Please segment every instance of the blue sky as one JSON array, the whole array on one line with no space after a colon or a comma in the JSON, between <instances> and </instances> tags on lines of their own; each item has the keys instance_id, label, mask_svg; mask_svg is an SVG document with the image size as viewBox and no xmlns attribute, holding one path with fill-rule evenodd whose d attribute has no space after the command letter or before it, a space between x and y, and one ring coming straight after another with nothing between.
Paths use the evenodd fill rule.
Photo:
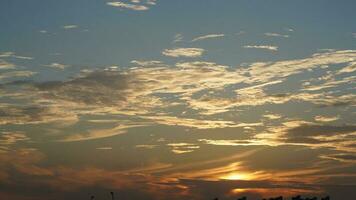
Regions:
<instances>
[{"instance_id":1,"label":"blue sky","mask_svg":"<svg viewBox=\"0 0 356 200\"><path fill-rule=\"evenodd\" d=\"M253 198L270 197L280 195L291 196L299 194L320 196L329 195L342 200L355 199L356 165L356 124L355 117L356 45L355 1L298 1L182 0L139 0L117 1L88 0L38 1L2 0L0 6L0 197L11 199L41 199L86 198L93 194L105 199L109 190L130 199L208 199L217 196L230 200L243 195Z\"/></svg>"}]
</instances>

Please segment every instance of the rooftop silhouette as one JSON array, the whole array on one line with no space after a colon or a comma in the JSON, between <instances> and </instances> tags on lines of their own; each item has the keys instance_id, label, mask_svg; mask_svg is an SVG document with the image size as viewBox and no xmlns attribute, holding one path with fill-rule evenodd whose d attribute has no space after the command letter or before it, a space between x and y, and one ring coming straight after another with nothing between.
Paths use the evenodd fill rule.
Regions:
<instances>
[{"instance_id":1,"label":"rooftop silhouette","mask_svg":"<svg viewBox=\"0 0 356 200\"><path fill-rule=\"evenodd\" d=\"M300 195L293 197L290 198L290 200L319 200L318 197L314 197L310 198L308 197L304 198ZM266 198L261 199L263 200L289 200L288 198L283 198L283 196L277 196L279 197ZM329 200L331 199L330 196L328 196L320 198L320 200ZM245 196L237 198L237 200L247 200L249 199ZM111 198L111 200L115 200L114 196L115 198L114 192L110 192ZM95 197L93 194L90 198L90 200L94 200L95 198ZM220 200L217 197L212 200Z\"/></svg>"}]
</instances>

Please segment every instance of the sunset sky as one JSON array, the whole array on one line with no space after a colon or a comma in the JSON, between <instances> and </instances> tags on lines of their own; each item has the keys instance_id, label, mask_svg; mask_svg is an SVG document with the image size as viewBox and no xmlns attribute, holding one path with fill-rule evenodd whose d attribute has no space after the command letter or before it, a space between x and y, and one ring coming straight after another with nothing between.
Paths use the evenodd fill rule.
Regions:
<instances>
[{"instance_id":1,"label":"sunset sky","mask_svg":"<svg viewBox=\"0 0 356 200\"><path fill-rule=\"evenodd\" d=\"M356 0L132 0L120 1L90 0L0 0L0 200L37 200L90 199L91 194L100 199L109 199L111 190L122 200L207 200L217 197L228 200L243 196L253 199L283 195L323 196L330 195L333 200L356 200Z\"/></svg>"}]
</instances>

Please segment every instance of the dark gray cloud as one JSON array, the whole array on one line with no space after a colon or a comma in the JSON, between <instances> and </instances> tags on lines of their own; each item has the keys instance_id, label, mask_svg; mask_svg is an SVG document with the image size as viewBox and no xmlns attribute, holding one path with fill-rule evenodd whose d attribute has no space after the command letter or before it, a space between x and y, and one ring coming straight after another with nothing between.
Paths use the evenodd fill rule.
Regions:
<instances>
[{"instance_id":1,"label":"dark gray cloud","mask_svg":"<svg viewBox=\"0 0 356 200\"><path fill-rule=\"evenodd\" d=\"M15 123L17 123L32 122L41 120L42 116L45 112L45 108L40 107L36 106L8 106L4 107L0 107L0 124Z\"/></svg>"},{"instance_id":2,"label":"dark gray cloud","mask_svg":"<svg viewBox=\"0 0 356 200\"><path fill-rule=\"evenodd\" d=\"M354 154L338 154L334 155L331 155L331 157L338 159L352 161L356 161L356 155Z\"/></svg>"},{"instance_id":3,"label":"dark gray cloud","mask_svg":"<svg viewBox=\"0 0 356 200\"><path fill-rule=\"evenodd\" d=\"M48 98L60 100L72 101L78 103L92 104L99 105L103 104L108 105L112 105L125 100L125 95L122 91L128 88L128 80L129 76L116 71L95 71L97 72L92 72L81 77L78 77L68 81L58 81L38 83L35 84L35 87L42 91L44 96Z\"/></svg>"},{"instance_id":4,"label":"dark gray cloud","mask_svg":"<svg viewBox=\"0 0 356 200\"><path fill-rule=\"evenodd\" d=\"M309 143L321 143L321 141L313 137L321 136L324 137L336 136L342 134L348 134L356 131L356 126L352 125L335 126L331 125L302 125L297 127L289 129L285 135L288 141L292 142ZM328 140L328 142L332 142L334 140ZM334 141L338 141L336 138Z\"/></svg>"}]
</instances>

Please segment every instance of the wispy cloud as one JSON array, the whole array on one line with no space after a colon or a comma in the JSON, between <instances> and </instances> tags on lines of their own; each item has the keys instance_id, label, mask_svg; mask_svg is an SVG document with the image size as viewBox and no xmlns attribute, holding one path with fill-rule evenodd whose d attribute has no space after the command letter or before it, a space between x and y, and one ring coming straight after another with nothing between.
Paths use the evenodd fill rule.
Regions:
<instances>
[{"instance_id":1,"label":"wispy cloud","mask_svg":"<svg viewBox=\"0 0 356 200\"><path fill-rule=\"evenodd\" d=\"M293 32L296 31L292 28L286 28L284 30L289 32Z\"/></svg>"},{"instance_id":2,"label":"wispy cloud","mask_svg":"<svg viewBox=\"0 0 356 200\"><path fill-rule=\"evenodd\" d=\"M339 119L339 116L323 116L317 115L319 116L315 116L314 118L316 121L323 122L328 122L335 121Z\"/></svg>"},{"instance_id":3,"label":"wispy cloud","mask_svg":"<svg viewBox=\"0 0 356 200\"><path fill-rule=\"evenodd\" d=\"M149 67L149 66L153 67L151 66L155 67L164 65L165 64L161 61L153 60L146 61L138 60L132 60L131 63L139 66L144 66Z\"/></svg>"},{"instance_id":4,"label":"wispy cloud","mask_svg":"<svg viewBox=\"0 0 356 200\"><path fill-rule=\"evenodd\" d=\"M69 25L65 25L64 24L63 29L74 29L78 28L78 25L71 24Z\"/></svg>"},{"instance_id":5,"label":"wispy cloud","mask_svg":"<svg viewBox=\"0 0 356 200\"><path fill-rule=\"evenodd\" d=\"M98 147L95 149L100 150L112 150L114 148L110 147Z\"/></svg>"},{"instance_id":6,"label":"wispy cloud","mask_svg":"<svg viewBox=\"0 0 356 200\"><path fill-rule=\"evenodd\" d=\"M169 143L171 144L167 144L167 146L171 147L171 151L176 154L181 154L190 153L200 148L200 146L196 144L184 143Z\"/></svg>"},{"instance_id":7,"label":"wispy cloud","mask_svg":"<svg viewBox=\"0 0 356 200\"><path fill-rule=\"evenodd\" d=\"M13 69L17 66L15 64L7 62L8 61L2 60L0 58L0 69Z\"/></svg>"},{"instance_id":8,"label":"wispy cloud","mask_svg":"<svg viewBox=\"0 0 356 200\"><path fill-rule=\"evenodd\" d=\"M11 151L11 146L12 146L19 142L29 141L30 139L25 133L21 132L0 132L0 153L9 151L10 149Z\"/></svg>"},{"instance_id":9,"label":"wispy cloud","mask_svg":"<svg viewBox=\"0 0 356 200\"><path fill-rule=\"evenodd\" d=\"M156 5L156 0L147 0L146 3L150 5Z\"/></svg>"},{"instance_id":10,"label":"wispy cloud","mask_svg":"<svg viewBox=\"0 0 356 200\"><path fill-rule=\"evenodd\" d=\"M44 66L57 69L64 70L66 68L70 66L68 65L57 63L52 63L47 65L42 65Z\"/></svg>"},{"instance_id":11,"label":"wispy cloud","mask_svg":"<svg viewBox=\"0 0 356 200\"><path fill-rule=\"evenodd\" d=\"M4 79L8 79L20 77L30 77L36 74L37 74L37 72L29 71L12 71L8 72L5 72L0 74L0 80Z\"/></svg>"},{"instance_id":12,"label":"wispy cloud","mask_svg":"<svg viewBox=\"0 0 356 200\"><path fill-rule=\"evenodd\" d=\"M304 59L287 60L246 64L242 67L235 68L212 62L203 61L179 62L174 65L164 64L160 61L132 61L135 67L109 70L84 71L76 76L65 81L31 82L16 82L16 92L10 90L5 84L0 91L9 98L26 100L28 106L20 106L12 103L3 105L1 112L7 114L2 116L1 121L6 124L31 124L35 125L48 123L69 124L77 123L81 116L91 116L89 123L105 122L106 126L112 126L118 122L128 119L124 124L129 126L121 126L119 130L85 130L81 133L73 133L59 137L68 141L92 140L124 133L129 129L138 126L164 125L168 126L185 127L197 130L209 129L236 128L253 132L284 121L284 117L268 112L258 121L245 123L228 115L237 110L243 115L247 112L243 111L253 106L257 109L274 104L285 105L289 103L298 105L307 103L311 106L349 107L356 104L355 95L347 92L343 94L329 92L325 93L318 90L305 90L304 80L290 93L271 91L270 88L277 88L288 81L288 78L294 75L305 73L312 69L327 70L321 67L327 65L349 66L355 55L355 51L347 50L318 53ZM120 116L114 121L99 117L106 115ZM339 82L333 82L334 85L346 84L348 78ZM262 141L271 140L270 135L266 139L260 135ZM337 77L338 68L333 75ZM265 130L272 133L277 136L276 132ZM220 117L224 112L226 117Z\"/></svg>"},{"instance_id":13,"label":"wispy cloud","mask_svg":"<svg viewBox=\"0 0 356 200\"><path fill-rule=\"evenodd\" d=\"M202 55L205 51L204 49L200 48L176 48L174 49L165 49L162 53L163 55L171 57L198 57L202 56Z\"/></svg>"},{"instance_id":14,"label":"wispy cloud","mask_svg":"<svg viewBox=\"0 0 356 200\"><path fill-rule=\"evenodd\" d=\"M175 35L174 38L173 43L177 43L183 41L183 37L184 39L183 34L179 33Z\"/></svg>"},{"instance_id":15,"label":"wispy cloud","mask_svg":"<svg viewBox=\"0 0 356 200\"><path fill-rule=\"evenodd\" d=\"M192 41L193 42L202 40L216 38L223 37L226 35L224 34L208 34L210 35L205 35L194 38Z\"/></svg>"},{"instance_id":16,"label":"wispy cloud","mask_svg":"<svg viewBox=\"0 0 356 200\"><path fill-rule=\"evenodd\" d=\"M116 2L107 2L107 5L111 6L116 7L132 10L139 11L144 11L149 9L149 7L145 5L134 4L126 3L118 1ZM148 5L154 5L155 3L150 1L151 3ZM132 2L135 3L140 3L138 2Z\"/></svg>"},{"instance_id":17,"label":"wispy cloud","mask_svg":"<svg viewBox=\"0 0 356 200\"><path fill-rule=\"evenodd\" d=\"M281 34L277 33L273 33L267 32L269 33L264 33L265 36L272 37L278 37L289 38L289 35Z\"/></svg>"},{"instance_id":18,"label":"wispy cloud","mask_svg":"<svg viewBox=\"0 0 356 200\"><path fill-rule=\"evenodd\" d=\"M16 53L14 52L4 52L0 53L0 58L15 58L19 59L30 60L34 59L33 57L23 56L16 55Z\"/></svg>"},{"instance_id":19,"label":"wispy cloud","mask_svg":"<svg viewBox=\"0 0 356 200\"><path fill-rule=\"evenodd\" d=\"M247 45L243 46L244 48L251 49L263 49L273 51L278 51L278 47L277 46L265 45Z\"/></svg>"},{"instance_id":20,"label":"wispy cloud","mask_svg":"<svg viewBox=\"0 0 356 200\"><path fill-rule=\"evenodd\" d=\"M271 120L274 120L279 119L283 116L276 114L266 114L262 116Z\"/></svg>"}]
</instances>

